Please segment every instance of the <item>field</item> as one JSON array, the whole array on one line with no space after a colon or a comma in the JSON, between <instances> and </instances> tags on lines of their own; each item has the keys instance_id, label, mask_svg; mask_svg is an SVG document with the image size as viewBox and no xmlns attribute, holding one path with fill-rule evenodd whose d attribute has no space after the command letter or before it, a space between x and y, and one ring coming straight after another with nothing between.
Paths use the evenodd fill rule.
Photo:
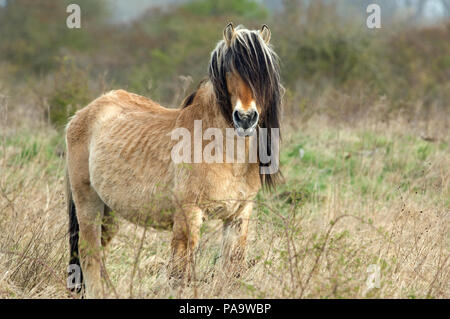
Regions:
<instances>
[{"instance_id":1,"label":"field","mask_svg":"<svg viewBox=\"0 0 450 319\"><path fill-rule=\"evenodd\" d=\"M360 120L344 125L323 116L314 116L298 124L285 122L281 162L285 183L274 193L260 193L257 208L252 217L248 252L249 266L241 278L230 280L219 279L220 268L215 266L220 246L221 222L213 220L205 224L195 267L196 281L190 285L173 288L167 280L166 269L170 254L170 232L139 228L124 221L120 221L120 232L110 245L105 272L105 297L170 298L182 297L297 298L449 298L449 206L450 202L449 173L450 162L449 147L445 131L439 130L439 118L412 124L400 118L387 122ZM4 97L2 107L2 138L0 152L1 177L0 182L0 298L74 298L66 289L66 269L68 262L68 222L64 197L64 142L62 134L24 108L10 108ZM380 270L379 287L369 288L366 280L377 266ZM423 135L428 126L428 135Z\"/></svg>"},{"instance_id":2,"label":"field","mask_svg":"<svg viewBox=\"0 0 450 319\"><path fill-rule=\"evenodd\" d=\"M83 14L82 29L68 29L66 24L68 0L9 0L0 6L0 298L80 298L67 290L66 275L69 258L68 218L64 193L65 153L64 128L68 118L99 95L113 89L123 89L152 98L165 106L177 107L206 75L208 60L227 23L231 21L256 30L266 23L272 31L271 43L281 60L281 78L286 91L283 101L281 164L284 181L274 192L259 192L251 220L247 256L248 266L239 278L224 278L220 269L221 221L209 219L204 225L194 267L195 281L178 285L168 280L167 267L170 256L171 232L140 228L120 219L120 230L108 248L108 257L103 261L104 297L112 298L450 298L450 25L449 18L422 25L395 1L382 0L382 29L366 28L366 1L332 0L288 0L277 10L264 5L267 1L241 0L185 0L163 8L151 8L126 23L111 23L111 0L78 0Z\"/></svg>"}]
</instances>

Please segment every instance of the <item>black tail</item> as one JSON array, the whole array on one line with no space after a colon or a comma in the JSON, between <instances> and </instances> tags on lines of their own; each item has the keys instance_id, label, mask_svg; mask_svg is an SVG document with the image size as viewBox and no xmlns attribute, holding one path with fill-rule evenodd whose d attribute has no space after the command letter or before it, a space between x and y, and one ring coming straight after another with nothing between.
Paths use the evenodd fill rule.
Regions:
<instances>
[{"instance_id":1,"label":"black tail","mask_svg":"<svg viewBox=\"0 0 450 319\"><path fill-rule=\"evenodd\" d=\"M69 232L70 236L69 240L70 244L70 264L75 264L79 266L80 262L78 254L79 228L79 226L76 214L76 208L72 198L70 198L70 202L68 203L69 207L68 209L69 217Z\"/></svg>"},{"instance_id":2,"label":"black tail","mask_svg":"<svg viewBox=\"0 0 450 319\"><path fill-rule=\"evenodd\" d=\"M82 287L83 277L79 256L79 250L78 246L79 242L79 226L77 217L75 204L73 200L69 179L67 174L66 178L67 196L67 208L69 216L69 234L70 254L70 258L68 272L69 277L73 276L71 284L69 288L73 291L80 292Z\"/></svg>"}]
</instances>

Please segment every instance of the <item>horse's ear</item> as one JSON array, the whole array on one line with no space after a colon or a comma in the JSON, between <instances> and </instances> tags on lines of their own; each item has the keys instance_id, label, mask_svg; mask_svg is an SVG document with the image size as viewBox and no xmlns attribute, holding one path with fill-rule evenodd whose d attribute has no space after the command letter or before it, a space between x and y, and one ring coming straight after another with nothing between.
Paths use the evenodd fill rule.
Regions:
<instances>
[{"instance_id":1,"label":"horse's ear","mask_svg":"<svg viewBox=\"0 0 450 319\"><path fill-rule=\"evenodd\" d=\"M271 36L271 32L267 25L264 24L259 32L264 41L268 44L270 40Z\"/></svg>"},{"instance_id":2,"label":"horse's ear","mask_svg":"<svg viewBox=\"0 0 450 319\"><path fill-rule=\"evenodd\" d=\"M233 24L231 21L226 27L224 30L223 34L225 42L227 43L227 46L230 46L232 38L234 33L234 29Z\"/></svg>"}]
</instances>

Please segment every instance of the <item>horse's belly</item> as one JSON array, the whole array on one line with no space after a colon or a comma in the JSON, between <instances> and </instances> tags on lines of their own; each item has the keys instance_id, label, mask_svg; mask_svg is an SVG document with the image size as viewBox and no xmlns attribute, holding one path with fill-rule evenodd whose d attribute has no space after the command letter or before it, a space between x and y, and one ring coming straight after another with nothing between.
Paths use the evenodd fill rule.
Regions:
<instances>
[{"instance_id":1,"label":"horse's belly","mask_svg":"<svg viewBox=\"0 0 450 319\"><path fill-rule=\"evenodd\" d=\"M91 161L89 166L91 185L105 204L114 212L128 220L135 223L149 225L158 228L162 227L165 228L172 224L172 216L175 209L170 191L170 180L161 177L161 171L157 172L150 171L145 174L138 174L128 163L124 163L119 161L106 163L99 160L97 161Z\"/></svg>"},{"instance_id":2,"label":"horse's belly","mask_svg":"<svg viewBox=\"0 0 450 319\"><path fill-rule=\"evenodd\" d=\"M139 190L135 185L132 189L111 184L111 187L102 187L98 189L93 185L103 202L115 213L131 222L143 225L143 224L158 228L162 227L165 228L171 225L174 208L169 194L151 195L150 191L148 187L142 186Z\"/></svg>"},{"instance_id":3,"label":"horse's belly","mask_svg":"<svg viewBox=\"0 0 450 319\"><path fill-rule=\"evenodd\" d=\"M106 191L98 191L99 195L104 202L113 212L127 220L136 224L150 226L156 228L166 228L171 227L173 220L173 215L175 208L169 195L151 196L138 192L127 193L125 189L121 190L116 188L117 189Z\"/></svg>"}]
</instances>

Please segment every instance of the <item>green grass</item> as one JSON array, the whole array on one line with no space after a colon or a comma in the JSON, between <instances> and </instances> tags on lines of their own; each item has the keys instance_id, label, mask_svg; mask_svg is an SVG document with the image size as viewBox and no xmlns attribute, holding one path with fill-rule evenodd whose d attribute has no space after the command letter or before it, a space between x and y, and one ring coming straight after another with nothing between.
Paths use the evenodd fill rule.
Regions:
<instances>
[{"instance_id":1,"label":"green grass","mask_svg":"<svg viewBox=\"0 0 450 319\"><path fill-rule=\"evenodd\" d=\"M348 192L363 199L368 198L389 200L394 198L393 196L399 188L404 191L412 187L416 190L423 189L433 178L426 175L431 162L427 159L449 151L446 143L432 143L424 141L418 136L407 135L401 136L386 136L376 132L362 129L355 132L351 135L339 134L339 130L327 130L312 137L305 134L296 134L290 137L290 142L282 153L280 162L287 182L283 189L298 192L304 201L318 201L325 196L330 188L338 182L346 181L340 184L341 192ZM433 189L425 189L423 195L434 195ZM299 150L304 150L304 156L300 159ZM422 183L413 183L420 179ZM400 175L402 181L397 181Z\"/></svg>"},{"instance_id":2,"label":"green grass","mask_svg":"<svg viewBox=\"0 0 450 319\"><path fill-rule=\"evenodd\" d=\"M167 283L166 266L170 258L170 232L155 230L148 231L138 262L136 258L143 229L120 219L120 231L110 244L106 265L109 276L119 297L128 297L132 270L137 262L133 296L148 298L211 297L277 298L281 297L358 298L448 298L445 257L448 253L446 212L449 208L450 191L448 185L449 150L447 141L425 142L416 132L406 125L399 128L384 126L377 127L358 125L354 127L324 124L311 119L300 132L288 131L282 144L281 167L285 181L274 193L258 193L256 208L251 220L247 255L254 265L239 279L224 282L210 274L220 268L221 223L208 222L201 228L202 238L196 265L197 286L186 287L181 291ZM0 207L5 207L0 220L0 248L31 259L14 259L9 263L0 262L0 277L9 269L18 269L7 277L7 285L0 289L0 296L15 298L44 296L64 298L68 296L63 284L67 256L67 220L63 200L64 140L61 131L49 128L33 132L24 129L3 139L0 156L5 173L0 176ZM367 268L373 264L380 266L382 276L379 288L366 291ZM51 266L57 277L35 263L36 258ZM107 296L115 296L110 287ZM304 157L300 158L299 149L303 149Z\"/></svg>"},{"instance_id":3,"label":"green grass","mask_svg":"<svg viewBox=\"0 0 450 319\"><path fill-rule=\"evenodd\" d=\"M38 134L34 134L30 132L24 132L5 138L4 144L7 149L9 148L12 153L8 158L8 164L12 166L23 166L35 161L46 162L48 165L47 169L49 173L56 173L57 167L59 167L61 158L64 154L64 139L61 134L50 130L50 135L45 134L48 132ZM3 156L4 149L0 149L0 156Z\"/></svg>"}]
</instances>

